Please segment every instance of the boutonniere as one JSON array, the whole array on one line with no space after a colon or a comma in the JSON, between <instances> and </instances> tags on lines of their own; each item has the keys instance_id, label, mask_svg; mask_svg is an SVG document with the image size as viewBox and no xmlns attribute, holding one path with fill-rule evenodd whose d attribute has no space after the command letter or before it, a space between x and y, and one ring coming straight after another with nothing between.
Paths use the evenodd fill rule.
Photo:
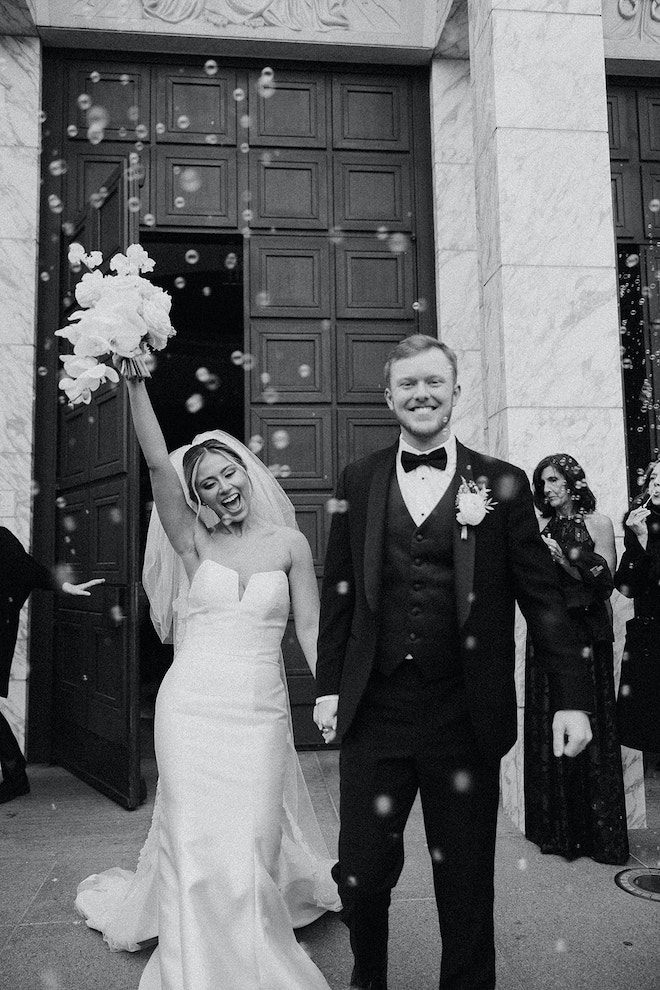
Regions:
<instances>
[{"instance_id":1,"label":"boutonniere","mask_svg":"<svg viewBox=\"0 0 660 990\"><path fill-rule=\"evenodd\" d=\"M456 499L457 512L456 517L457 521L461 526L461 539L467 539L467 525L475 526L481 523L488 512L492 511L496 504L489 496L490 489L478 486L473 480L467 480L462 476Z\"/></svg>"}]
</instances>

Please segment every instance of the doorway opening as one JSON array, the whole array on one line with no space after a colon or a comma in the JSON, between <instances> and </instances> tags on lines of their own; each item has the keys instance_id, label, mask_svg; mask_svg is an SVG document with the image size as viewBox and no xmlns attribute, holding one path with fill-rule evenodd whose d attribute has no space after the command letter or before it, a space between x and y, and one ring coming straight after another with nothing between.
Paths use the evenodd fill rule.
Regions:
<instances>
[{"instance_id":1,"label":"doorway opening","mask_svg":"<svg viewBox=\"0 0 660 990\"><path fill-rule=\"evenodd\" d=\"M156 265L150 280L168 292L172 297L171 321L176 333L165 349L154 356L153 376L148 385L149 393L169 450L190 443L195 435L211 429L223 429L244 441L245 375L243 365L231 357L244 348L243 257L243 240L240 235L210 236L142 232L141 243ZM149 603L140 583L139 590L139 623L141 758L143 762L153 759L153 723L155 700L160 683L172 661L172 645L160 643L149 616ZM140 463L140 568L141 572L152 498L148 469L142 457Z\"/></svg>"}]
</instances>

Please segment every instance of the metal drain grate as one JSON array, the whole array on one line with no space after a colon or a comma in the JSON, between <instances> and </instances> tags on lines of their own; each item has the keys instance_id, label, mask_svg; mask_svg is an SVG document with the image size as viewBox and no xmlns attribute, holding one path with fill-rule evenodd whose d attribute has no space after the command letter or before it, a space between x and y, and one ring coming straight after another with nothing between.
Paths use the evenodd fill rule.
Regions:
<instances>
[{"instance_id":1,"label":"metal drain grate","mask_svg":"<svg viewBox=\"0 0 660 990\"><path fill-rule=\"evenodd\" d=\"M636 869L627 869L618 873L615 877L616 884L623 890L637 897L660 902L660 868L638 868Z\"/></svg>"}]
</instances>

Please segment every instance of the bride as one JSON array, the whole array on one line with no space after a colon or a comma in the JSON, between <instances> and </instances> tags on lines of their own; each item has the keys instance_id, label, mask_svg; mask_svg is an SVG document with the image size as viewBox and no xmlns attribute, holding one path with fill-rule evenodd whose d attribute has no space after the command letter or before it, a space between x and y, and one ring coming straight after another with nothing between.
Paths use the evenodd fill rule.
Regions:
<instances>
[{"instance_id":1,"label":"bride","mask_svg":"<svg viewBox=\"0 0 660 990\"><path fill-rule=\"evenodd\" d=\"M135 950L156 935L159 942L142 975L139 990L329 990L327 982L294 937L293 930L340 906L330 874L331 862L319 830L294 749L280 647L291 604L297 637L312 672L315 668L318 615L317 587L309 545L296 527L293 505L262 462L234 438L219 431L202 435L169 456L143 380L126 380L134 425L150 473L155 506L149 526L143 578L156 628L162 639L173 634L176 656L158 691L154 729L159 779L151 828L134 874L116 867L80 883L75 905L90 926L101 931L111 948Z\"/></svg>"}]
</instances>

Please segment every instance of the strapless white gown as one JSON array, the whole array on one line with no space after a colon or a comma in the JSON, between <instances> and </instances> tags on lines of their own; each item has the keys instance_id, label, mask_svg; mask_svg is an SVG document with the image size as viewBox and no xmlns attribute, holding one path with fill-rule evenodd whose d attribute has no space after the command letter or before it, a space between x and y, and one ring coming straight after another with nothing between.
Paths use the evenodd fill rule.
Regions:
<instances>
[{"instance_id":1,"label":"strapless white gown","mask_svg":"<svg viewBox=\"0 0 660 990\"><path fill-rule=\"evenodd\" d=\"M286 692L282 674L280 647L289 612L288 578L282 570L253 573L241 597L238 572L207 559L200 566L190 586L184 638L159 689L155 717L155 743L159 782L151 828L134 874L117 868L88 878L80 884L75 905L91 927L101 930L111 948L133 950L157 934L159 941L139 983L140 990L328 990L328 984L293 935L293 928L309 923L325 911L341 908L330 873L331 861L311 809L292 742Z\"/></svg>"}]
</instances>

